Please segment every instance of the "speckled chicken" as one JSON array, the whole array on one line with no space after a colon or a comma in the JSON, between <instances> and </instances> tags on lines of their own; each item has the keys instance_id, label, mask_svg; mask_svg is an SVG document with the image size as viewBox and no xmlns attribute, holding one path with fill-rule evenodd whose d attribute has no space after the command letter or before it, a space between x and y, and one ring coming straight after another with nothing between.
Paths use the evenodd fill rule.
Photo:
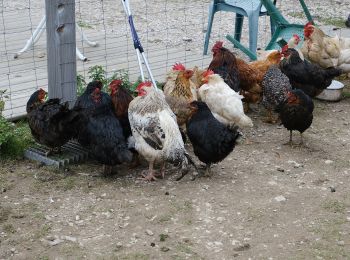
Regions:
<instances>
[{"instance_id":1,"label":"speckled chicken","mask_svg":"<svg viewBox=\"0 0 350 260\"><path fill-rule=\"evenodd\" d=\"M189 163L194 164L192 160L185 150L181 135L178 126L176 122L176 118L166 101L163 92L154 88L151 82L142 82L137 88L138 96L129 104L128 114L133 135L135 139L135 148L149 163L149 170L142 174L145 180L155 180L158 175L164 177L166 162L171 163L177 166L181 166L181 172L184 176L189 170ZM154 170L154 164L159 161L162 165L160 175L156 174Z\"/></svg>"},{"instance_id":2,"label":"speckled chicken","mask_svg":"<svg viewBox=\"0 0 350 260\"><path fill-rule=\"evenodd\" d=\"M268 112L268 117L266 122L270 123L274 123L276 121L273 119L272 112L274 110L276 110L277 106L286 100L288 91L292 90L292 87L287 76L283 74L277 65L272 65L266 73L264 77L262 82L263 92L263 98L262 103Z\"/></svg>"},{"instance_id":3,"label":"speckled chicken","mask_svg":"<svg viewBox=\"0 0 350 260\"><path fill-rule=\"evenodd\" d=\"M303 144L303 139L302 133L311 126L313 119L313 115L314 105L312 99L301 90L299 89L288 91L287 95L287 99L278 106L278 109L281 121L284 127L290 131L290 139L287 144L292 145L292 131L296 130L300 132L301 139L300 144Z\"/></svg>"}]
</instances>

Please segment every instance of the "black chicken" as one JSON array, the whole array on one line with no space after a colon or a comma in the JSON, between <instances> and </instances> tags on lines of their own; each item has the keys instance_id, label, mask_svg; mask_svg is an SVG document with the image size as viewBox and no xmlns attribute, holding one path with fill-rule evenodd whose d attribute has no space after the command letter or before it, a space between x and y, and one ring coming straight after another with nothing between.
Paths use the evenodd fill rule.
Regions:
<instances>
[{"instance_id":1,"label":"black chicken","mask_svg":"<svg viewBox=\"0 0 350 260\"><path fill-rule=\"evenodd\" d=\"M191 109L193 113L190 119L187 123L187 134L193 146L194 152L199 159L201 161L206 164L206 175L210 174L210 167L212 163L216 163L221 161L234 150L237 138L241 135L238 131L238 126L230 129L215 118L208 107L204 102L194 101L190 103Z\"/></svg>"},{"instance_id":2,"label":"black chicken","mask_svg":"<svg viewBox=\"0 0 350 260\"><path fill-rule=\"evenodd\" d=\"M60 99L50 99L45 102L44 100L47 93L42 88L33 93L27 103L26 109L29 127L34 138L37 142L50 148L49 153L54 151L57 147L58 149L72 138L76 132L75 123L78 119L79 113L75 111L69 110L68 103L60 104Z\"/></svg>"},{"instance_id":3,"label":"black chicken","mask_svg":"<svg viewBox=\"0 0 350 260\"><path fill-rule=\"evenodd\" d=\"M285 58L280 63L280 68L283 73L288 77L293 88L302 89L304 93L310 96L310 97L314 97L318 95L331 84L332 80L336 77L342 74L342 70L337 68L329 68L325 69L316 64L311 63L308 61L301 59L297 50L288 47L286 44L282 49L282 54Z\"/></svg>"},{"instance_id":4,"label":"black chicken","mask_svg":"<svg viewBox=\"0 0 350 260\"><path fill-rule=\"evenodd\" d=\"M313 113L314 105L312 99L301 90L299 89L288 91L287 95L287 99L283 102L276 108L279 113L282 125L290 131L290 139L287 144L292 145L292 131L295 130L299 131L301 136L301 140L300 144L304 144L303 143L302 133L311 126L313 118Z\"/></svg>"},{"instance_id":5,"label":"black chicken","mask_svg":"<svg viewBox=\"0 0 350 260\"><path fill-rule=\"evenodd\" d=\"M219 74L222 77L226 84L230 86L230 88L237 92L240 92L240 87L239 72L237 67L237 63L235 55L229 50L223 46L223 42L219 41L212 47L213 59L209 65L208 69L213 70L215 74Z\"/></svg>"},{"instance_id":6,"label":"black chicken","mask_svg":"<svg viewBox=\"0 0 350 260\"><path fill-rule=\"evenodd\" d=\"M99 81L96 81L89 83L85 91L78 99L74 107L81 110L82 120L79 126L78 141L82 146L88 148L95 159L103 164L104 164L104 174L110 174L112 171L112 166L126 162L130 162L132 158L132 155L128 149L125 139L123 135L123 130L118 120L114 115L111 98L108 94L101 91L102 85Z\"/></svg>"}]
</instances>

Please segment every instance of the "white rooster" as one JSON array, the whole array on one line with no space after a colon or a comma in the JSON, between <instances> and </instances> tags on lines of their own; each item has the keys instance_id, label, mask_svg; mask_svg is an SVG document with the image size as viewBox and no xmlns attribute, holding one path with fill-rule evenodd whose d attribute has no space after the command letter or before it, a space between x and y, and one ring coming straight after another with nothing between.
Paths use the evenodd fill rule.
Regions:
<instances>
[{"instance_id":1,"label":"white rooster","mask_svg":"<svg viewBox=\"0 0 350 260\"><path fill-rule=\"evenodd\" d=\"M128 115L133 136L135 140L135 148L149 163L149 170L142 174L143 178L150 181L155 180L158 175L164 177L165 171L165 164L168 162L181 167L181 178L189 171L189 163L195 166L192 160L185 150L184 145L179 128L176 122L176 118L166 101L162 91L158 91L153 87L151 82L143 82L137 88L138 96L130 102L128 110ZM153 167L156 162L161 162L161 170L160 174L155 174Z\"/></svg>"},{"instance_id":2,"label":"white rooster","mask_svg":"<svg viewBox=\"0 0 350 260\"><path fill-rule=\"evenodd\" d=\"M203 74L202 80L204 84L199 88L198 93L200 99L207 104L210 109L217 120L218 120L226 125L231 126L237 125L241 127L252 127L253 123L251 119L247 116L244 113L242 101L243 96L240 95L229 87L223 80L220 75L216 74L211 70L206 70Z\"/></svg>"}]
</instances>

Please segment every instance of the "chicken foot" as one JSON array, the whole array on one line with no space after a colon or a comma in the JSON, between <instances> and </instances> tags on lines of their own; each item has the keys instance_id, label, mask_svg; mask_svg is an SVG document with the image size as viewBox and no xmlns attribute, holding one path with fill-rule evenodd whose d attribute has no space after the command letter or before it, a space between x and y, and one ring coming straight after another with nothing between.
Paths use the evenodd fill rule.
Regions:
<instances>
[{"instance_id":1,"label":"chicken foot","mask_svg":"<svg viewBox=\"0 0 350 260\"><path fill-rule=\"evenodd\" d=\"M157 177L153 168L154 166L154 161L151 161L149 164L149 169L145 171L144 170L141 174L143 180L150 181L155 181L157 180L156 176Z\"/></svg>"}]
</instances>

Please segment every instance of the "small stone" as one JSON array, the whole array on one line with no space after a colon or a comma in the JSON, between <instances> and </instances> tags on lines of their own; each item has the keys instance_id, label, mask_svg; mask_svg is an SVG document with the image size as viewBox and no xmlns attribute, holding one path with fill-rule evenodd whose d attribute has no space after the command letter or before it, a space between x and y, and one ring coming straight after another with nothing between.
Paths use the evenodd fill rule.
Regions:
<instances>
[{"instance_id":1,"label":"small stone","mask_svg":"<svg viewBox=\"0 0 350 260\"><path fill-rule=\"evenodd\" d=\"M77 241L77 238L76 237L68 236L62 236L61 238L68 241L75 242Z\"/></svg>"},{"instance_id":2,"label":"small stone","mask_svg":"<svg viewBox=\"0 0 350 260\"><path fill-rule=\"evenodd\" d=\"M2 194L3 193L7 191L6 188L2 188L1 192L2 190Z\"/></svg>"},{"instance_id":3,"label":"small stone","mask_svg":"<svg viewBox=\"0 0 350 260\"><path fill-rule=\"evenodd\" d=\"M155 247L155 243L153 241L150 245L151 247Z\"/></svg>"},{"instance_id":4,"label":"small stone","mask_svg":"<svg viewBox=\"0 0 350 260\"><path fill-rule=\"evenodd\" d=\"M250 249L250 244L249 243L245 243L245 244L238 246L234 248L234 251L244 251Z\"/></svg>"},{"instance_id":5,"label":"small stone","mask_svg":"<svg viewBox=\"0 0 350 260\"><path fill-rule=\"evenodd\" d=\"M159 249L163 252L166 252L170 250L168 247L163 247L165 246L161 247L161 249Z\"/></svg>"},{"instance_id":6,"label":"small stone","mask_svg":"<svg viewBox=\"0 0 350 260\"><path fill-rule=\"evenodd\" d=\"M347 217L347 221L350 221L350 217Z\"/></svg>"},{"instance_id":7,"label":"small stone","mask_svg":"<svg viewBox=\"0 0 350 260\"><path fill-rule=\"evenodd\" d=\"M277 202L281 202L286 201L286 198L284 196L280 195L274 198Z\"/></svg>"},{"instance_id":8,"label":"small stone","mask_svg":"<svg viewBox=\"0 0 350 260\"><path fill-rule=\"evenodd\" d=\"M169 195L169 194L168 190L166 193L165 191L165 195Z\"/></svg>"},{"instance_id":9,"label":"small stone","mask_svg":"<svg viewBox=\"0 0 350 260\"><path fill-rule=\"evenodd\" d=\"M80 220L80 216L78 215L76 215L75 220L78 221Z\"/></svg>"},{"instance_id":10,"label":"small stone","mask_svg":"<svg viewBox=\"0 0 350 260\"><path fill-rule=\"evenodd\" d=\"M11 248L10 251L13 253L15 253L16 249L15 248Z\"/></svg>"},{"instance_id":11,"label":"small stone","mask_svg":"<svg viewBox=\"0 0 350 260\"><path fill-rule=\"evenodd\" d=\"M192 39L188 37L183 37L182 40L186 42L192 42Z\"/></svg>"},{"instance_id":12,"label":"small stone","mask_svg":"<svg viewBox=\"0 0 350 260\"><path fill-rule=\"evenodd\" d=\"M145 233L150 236L153 236L155 234L150 230L146 230Z\"/></svg>"},{"instance_id":13,"label":"small stone","mask_svg":"<svg viewBox=\"0 0 350 260\"><path fill-rule=\"evenodd\" d=\"M333 163L333 161L331 160L325 160L325 164L327 164L328 165Z\"/></svg>"},{"instance_id":14,"label":"small stone","mask_svg":"<svg viewBox=\"0 0 350 260\"><path fill-rule=\"evenodd\" d=\"M117 242L116 245L116 251L117 251L121 250L123 246L121 242Z\"/></svg>"},{"instance_id":15,"label":"small stone","mask_svg":"<svg viewBox=\"0 0 350 260\"><path fill-rule=\"evenodd\" d=\"M336 189L333 187L329 187L331 191L332 192L336 192Z\"/></svg>"},{"instance_id":16,"label":"small stone","mask_svg":"<svg viewBox=\"0 0 350 260\"><path fill-rule=\"evenodd\" d=\"M279 167L278 166L277 171L282 172L286 171L282 168L280 167Z\"/></svg>"},{"instance_id":17,"label":"small stone","mask_svg":"<svg viewBox=\"0 0 350 260\"><path fill-rule=\"evenodd\" d=\"M343 241L337 241L337 245L342 246L346 245L345 244L345 242Z\"/></svg>"}]
</instances>

